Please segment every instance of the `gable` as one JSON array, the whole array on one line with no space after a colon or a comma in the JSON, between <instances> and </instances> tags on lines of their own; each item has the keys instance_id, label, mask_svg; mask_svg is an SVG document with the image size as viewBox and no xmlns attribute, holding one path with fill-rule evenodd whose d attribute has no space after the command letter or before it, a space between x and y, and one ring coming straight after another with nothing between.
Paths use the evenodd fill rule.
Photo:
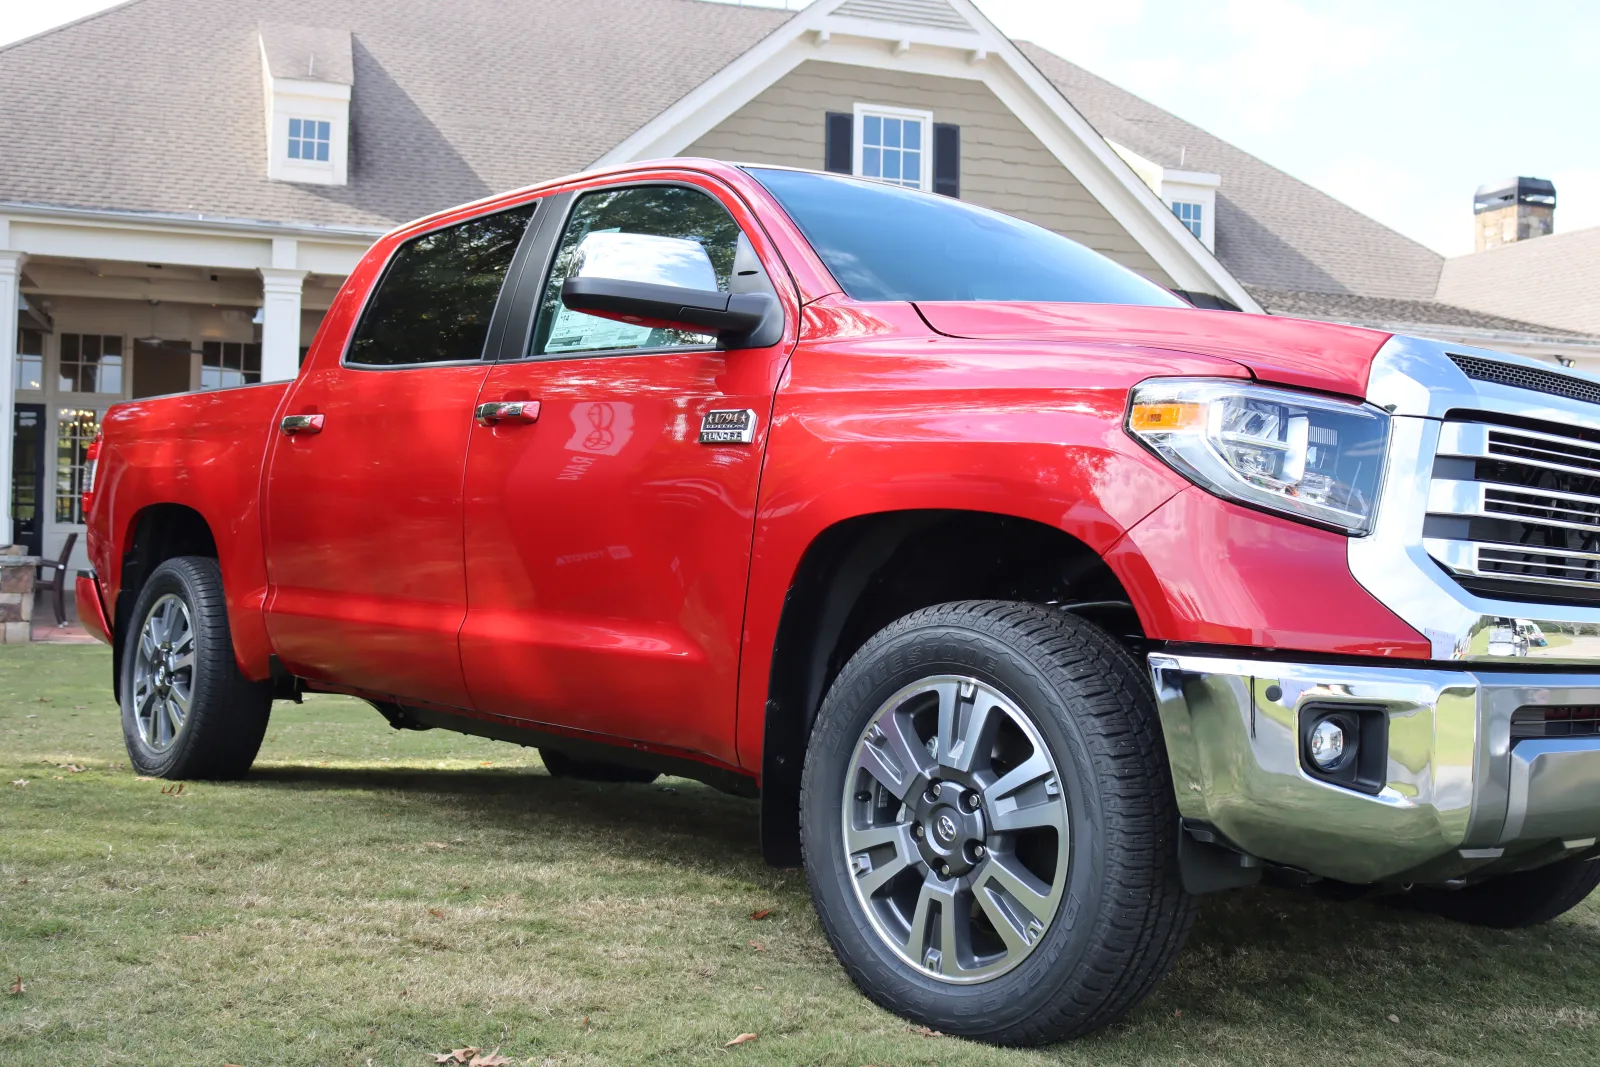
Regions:
<instances>
[{"instance_id":1,"label":"gable","mask_svg":"<svg viewBox=\"0 0 1600 1067\"><path fill-rule=\"evenodd\" d=\"M820 169L824 165L825 117L828 112L851 112L857 103L931 111L936 122L961 126L961 199L1031 221L1083 243L1164 286L1173 287L1172 279L1114 217L983 82L807 59L686 148L685 154L726 160ZM851 0L858 6L870 0Z\"/></svg>"}]
</instances>

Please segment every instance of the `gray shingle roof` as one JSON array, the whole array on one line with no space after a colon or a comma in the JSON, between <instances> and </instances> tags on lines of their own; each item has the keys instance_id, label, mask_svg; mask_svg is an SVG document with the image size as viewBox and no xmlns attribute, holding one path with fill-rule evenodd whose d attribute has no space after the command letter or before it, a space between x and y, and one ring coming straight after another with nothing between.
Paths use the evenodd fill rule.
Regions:
<instances>
[{"instance_id":1,"label":"gray shingle roof","mask_svg":"<svg viewBox=\"0 0 1600 1067\"><path fill-rule=\"evenodd\" d=\"M1018 42L1023 52L1102 135L1165 167L1211 172L1223 176L1217 195L1216 254L1225 267L1246 286L1262 285L1285 289L1419 300L1433 299L1443 257L1263 161L1032 43Z\"/></svg>"},{"instance_id":2,"label":"gray shingle roof","mask_svg":"<svg viewBox=\"0 0 1600 1067\"><path fill-rule=\"evenodd\" d=\"M1525 240L1446 260L1440 280L1439 298L1483 310L1544 323L1551 326L1600 333L1600 226Z\"/></svg>"},{"instance_id":3,"label":"gray shingle roof","mask_svg":"<svg viewBox=\"0 0 1600 1067\"><path fill-rule=\"evenodd\" d=\"M791 17L783 11L679 0L312 0L138 0L0 50L0 200L382 228L469 199L580 170ZM353 89L350 185L342 188L267 181L259 23L352 30Z\"/></svg>"},{"instance_id":4,"label":"gray shingle roof","mask_svg":"<svg viewBox=\"0 0 1600 1067\"><path fill-rule=\"evenodd\" d=\"M1451 327L1515 334L1535 335L1553 340L1600 342L1600 337L1583 332L1553 329L1548 326L1491 314L1431 300L1413 300L1345 294L1285 290L1249 285L1250 294L1271 314L1372 326L1384 326L1397 330Z\"/></svg>"}]
</instances>

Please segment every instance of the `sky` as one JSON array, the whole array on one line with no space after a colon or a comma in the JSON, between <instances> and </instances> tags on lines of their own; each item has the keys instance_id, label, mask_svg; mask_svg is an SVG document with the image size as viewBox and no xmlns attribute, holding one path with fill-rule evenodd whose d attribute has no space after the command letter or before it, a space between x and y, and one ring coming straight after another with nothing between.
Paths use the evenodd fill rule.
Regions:
<instances>
[{"instance_id":1,"label":"sky","mask_svg":"<svg viewBox=\"0 0 1600 1067\"><path fill-rule=\"evenodd\" d=\"M1236 145L1448 256L1472 251L1471 199L1478 185L1517 175L1549 178L1558 186L1557 232L1600 225L1600 0L1203 0L977 0L979 7L1005 32L1047 48ZM0 45L110 5L103 0L0 0ZM746 0L782 8L786 0Z\"/></svg>"}]
</instances>

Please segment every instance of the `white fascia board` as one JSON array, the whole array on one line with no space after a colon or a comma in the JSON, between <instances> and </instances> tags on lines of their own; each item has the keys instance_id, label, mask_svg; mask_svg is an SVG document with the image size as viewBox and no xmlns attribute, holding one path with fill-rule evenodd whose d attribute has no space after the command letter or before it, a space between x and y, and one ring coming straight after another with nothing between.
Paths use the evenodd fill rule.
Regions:
<instances>
[{"instance_id":1,"label":"white fascia board","mask_svg":"<svg viewBox=\"0 0 1600 1067\"><path fill-rule=\"evenodd\" d=\"M1221 295L1246 311L1260 313L1263 309L1057 89L967 0L949 0L974 28L974 33L932 30L831 15L844 0L818 0L595 161L593 167L675 156L807 59L984 82L1131 235L1181 289ZM912 41L914 46L902 52L884 42ZM987 54L987 62L973 64L970 57L978 50Z\"/></svg>"},{"instance_id":2,"label":"white fascia board","mask_svg":"<svg viewBox=\"0 0 1600 1067\"><path fill-rule=\"evenodd\" d=\"M286 96L299 97L349 103L351 99L352 86L316 81L272 78L272 87L275 92Z\"/></svg>"}]
</instances>

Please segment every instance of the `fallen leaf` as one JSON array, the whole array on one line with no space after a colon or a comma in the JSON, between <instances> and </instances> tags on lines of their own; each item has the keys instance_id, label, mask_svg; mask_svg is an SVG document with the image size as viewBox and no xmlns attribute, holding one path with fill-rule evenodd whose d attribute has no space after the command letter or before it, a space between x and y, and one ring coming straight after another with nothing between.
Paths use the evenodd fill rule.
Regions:
<instances>
[{"instance_id":1,"label":"fallen leaf","mask_svg":"<svg viewBox=\"0 0 1600 1067\"><path fill-rule=\"evenodd\" d=\"M772 909L758 909L750 914L750 919L754 921L758 921L766 919L772 913Z\"/></svg>"},{"instance_id":2,"label":"fallen leaf","mask_svg":"<svg viewBox=\"0 0 1600 1067\"><path fill-rule=\"evenodd\" d=\"M82 773L86 768L75 764L70 763L63 766L65 769L72 773Z\"/></svg>"},{"instance_id":3,"label":"fallen leaf","mask_svg":"<svg viewBox=\"0 0 1600 1067\"><path fill-rule=\"evenodd\" d=\"M474 1056L481 1052L481 1048L475 1047L466 1047L453 1050L450 1055L451 1059L458 1063L467 1063Z\"/></svg>"},{"instance_id":4,"label":"fallen leaf","mask_svg":"<svg viewBox=\"0 0 1600 1067\"><path fill-rule=\"evenodd\" d=\"M445 916L442 910L431 907L427 909L429 914L436 918L443 919Z\"/></svg>"},{"instance_id":5,"label":"fallen leaf","mask_svg":"<svg viewBox=\"0 0 1600 1067\"><path fill-rule=\"evenodd\" d=\"M438 849L447 849L449 846L445 843L429 841L424 843L426 846Z\"/></svg>"},{"instance_id":6,"label":"fallen leaf","mask_svg":"<svg viewBox=\"0 0 1600 1067\"><path fill-rule=\"evenodd\" d=\"M153 777L149 776L135 776L134 781L152 781L157 780Z\"/></svg>"},{"instance_id":7,"label":"fallen leaf","mask_svg":"<svg viewBox=\"0 0 1600 1067\"><path fill-rule=\"evenodd\" d=\"M185 783L180 782L173 785L166 786L161 789L162 795L175 797L183 795L185 788Z\"/></svg>"},{"instance_id":8,"label":"fallen leaf","mask_svg":"<svg viewBox=\"0 0 1600 1067\"><path fill-rule=\"evenodd\" d=\"M433 1054L436 1064L452 1063L457 1061L454 1051L437 1054Z\"/></svg>"},{"instance_id":9,"label":"fallen leaf","mask_svg":"<svg viewBox=\"0 0 1600 1067\"><path fill-rule=\"evenodd\" d=\"M185 935L180 935L181 939L195 941L202 940L205 935L195 934L183 934Z\"/></svg>"},{"instance_id":10,"label":"fallen leaf","mask_svg":"<svg viewBox=\"0 0 1600 1067\"><path fill-rule=\"evenodd\" d=\"M17 779L10 782L15 787L22 788L28 785L28 779Z\"/></svg>"},{"instance_id":11,"label":"fallen leaf","mask_svg":"<svg viewBox=\"0 0 1600 1067\"><path fill-rule=\"evenodd\" d=\"M1397 1014L1389 1014L1386 1020L1392 1024L1398 1024L1400 1020Z\"/></svg>"},{"instance_id":12,"label":"fallen leaf","mask_svg":"<svg viewBox=\"0 0 1600 1067\"><path fill-rule=\"evenodd\" d=\"M487 1055L474 1056L470 1061L468 1067L500 1067L511 1062L508 1058L499 1055L499 1047Z\"/></svg>"},{"instance_id":13,"label":"fallen leaf","mask_svg":"<svg viewBox=\"0 0 1600 1067\"><path fill-rule=\"evenodd\" d=\"M1181 1018L1183 1014L1183 1010L1179 1009L1175 1010L1173 1014L1175 1018Z\"/></svg>"},{"instance_id":14,"label":"fallen leaf","mask_svg":"<svg viewBox=\"0 0 1600 1067\"><path fill-rule=\"evenodd\" d=\"M22 995L25 991L25 986L23 980L20 975L17 975L8 990L8 995L15 996Z\"/></svg>"},{"instance_id":15,"label":"fallen leaf","mask_svg":"<svg viewBox=\"0 0 1600 1067\"><path fill-rule=\"evenodd\" d=\"M481 761L479 765L482 767L488 767L493 766L493 761Z\"/></svg>"},{"instance_id":16,"label":"fallen leaf","mask_svg":"<svg viewBox=\"0 0 1600 1067\"><path fill-rule=\"evenodd\" d=\"M766 951L766 946L761 942L754 940L749 940L748 945L758 952L762 952Z\"/></svg>"},{"instance_id":17,"label":"fallen leaf","mask_svg":"<svg viewBox=\"0 0 1600 1067\"><path fill-rule=\"evenodd\" d=\"M744 1044L757 1039L758 1035L754 1033L742 1033L726 1043L724 1047L732 1047Z\"/></svg>"},{"instance_id":18,"label":"fallen leaf","mask_svg":"<svg viewBox=\"0 0 1600 1067\"><path fill-rule=\"evenodd\" d=\"M908 1027L911 1032L926 1037L941 1037L946 1036L941 1032L923 1025L913 1025Z\"/></svg>"}]
</instances>

